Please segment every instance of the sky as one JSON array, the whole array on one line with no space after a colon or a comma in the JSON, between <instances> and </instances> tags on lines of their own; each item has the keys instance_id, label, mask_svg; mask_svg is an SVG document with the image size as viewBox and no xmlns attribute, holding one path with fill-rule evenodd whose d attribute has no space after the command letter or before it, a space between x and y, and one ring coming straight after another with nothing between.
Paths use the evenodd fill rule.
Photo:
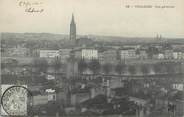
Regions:
<instances>
[{"instance_id":1,"label":"sky","mask_svg":"<svg viewBox=\"0 0 184 117\"><path fill-rule=\"evenodd\" d=\"M171 37L184 38L184 0L0 0L0 32L17 32L22 33L27 32L46 33L69 34L69 26L72 15L73 12L74 14L77 27L77 34L82 35L87 35L91 34L98 35L104 35L130 37L154 37L158 34L160 34L164 37ZM31 13L25 12L25 9L29 7L20 6L20 2L28 2L32 3L39 2L42 4L36 5L32 5L31 7L37 9L44 9L43 13ZM134 6L137 5L154 5L161 6L165 5L170 6L174 6L174 8L125 8L126 5Z\"/></svg>"}]
</instances>

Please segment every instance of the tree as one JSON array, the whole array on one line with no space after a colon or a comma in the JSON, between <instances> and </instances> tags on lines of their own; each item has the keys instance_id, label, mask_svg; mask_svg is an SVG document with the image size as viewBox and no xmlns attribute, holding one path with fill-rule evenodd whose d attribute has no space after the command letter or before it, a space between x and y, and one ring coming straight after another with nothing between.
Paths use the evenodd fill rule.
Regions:
<instances>
[{"instance_id":1,"label":"tree","mask_svg":"<svg viewBox=\"0 0 184 117\"><path fill-rule=\"evenodd\" d=\"M2 63L4 63L5 67L11 67L9 68L16 67L17 67L19 63L16 59L10 59L12 58L8 59L7 59L1 62Z\"/></svg>"},{"instance_id":2,"label":"tree","mask_svg":"<svg viewBox=\"0 0 184 117\"><path fill-rule=\"evenodd\" d=\"M158 62L157 64L154 64L154 70L156 74L160 73L161 71L161 66Z\"/></svg>"},{"instance_id":3,"label":"tree","mask_svg":"<svg viewBox=\"0 0 184 117\"><path fill-rule=\"evenodd\" d=\"M175 73L176 64L172 63L167 63L165 64L166 68L166 72L169 74L171 74Z\"/></svg>"},{"instance_id":4,"label":"tree","mask_svg":"<svg viewBox=\"0 0 184 117\"><path fill-rule=\"evenodd\" d=\"M91 59L91 63L90 61L88 68L89 66L89 69L94 73L92 74L97 74L99 71L101 67L101 66L98 60L94 59L92 61Z\"/></svg>"},{"instance_id":5,"label":"tree","mask_svg":"<svg viewBox=\"0 0 184 117\"><path fill-rule=\"evenodd\" d=\"M62 63L60 58L57 57L53 60L52 65L53 66L55 73L55 78L57 74L62 66Z\"/></svg>"},{"instance_id":6,"label":"tree","mask_svg":"<svg viewBox=\"0 0 184 117\"><path fill-rule=\"evenodd\" d=\"M156 47L150 46L147 51L148 55L148 56L151 60L154 54L158 54L159 51L158 50Z\"/></svg>"},{"instance_id":7,"label":"tree","mask_svg":"<svg viewBox=\"0 0 184 117\"><path fill-rule=\"evenodd\" d=\"M161 73L168 73L166 74L174 73L174 70L175 64L173 64L166 62L161 62L159 66L161 70Z\"/></svg>"},{"instance_id":8,"label":"tree","mask_svg":"<svg viewBox=\"0 0 184 117\"><path fill-rule=\"evenodd\" d=\"M11 73L15 74L14 73L16 72L14 72L16 68L17 66L18 68L19 63L16 59L8 58L10 59L6 59L3 61L1 63L2 66L1 67L2 69L6 68L11 71Z\"/></svg>"},{"instance_id":9,"label":"tree","mask_svg":"<svg viewBox=\"0 0 184 117\"><path fill-rule=\"evenodd\" d=\"M109 63L107 63L103 65L103 71L106 73L104 74L109 74L112 69L112 65Z\"/></svg>"},{"instance_id":10,"label":"tree","mask_svg":"<svg viewBox=\"0 0 184 117\"><path fill-rule=\"evenodd\" d=\"M131 74L135 74L136 72L135 66L131 65L128 67L129 74L130 73Z\"/></svg>"},{"instance_id":11,"label":"tree","mask_svg":"<svg viewBox=\"0 0 184 117\"><path fill-rule=\"evenodd\" d=\"M85 60L83 59L81 59L78 63L78 69L81 75L87 68L87 64Z\"/></svg>"},{"instance_id":12,"label":"tree","mask_svg":"<svg viewBox=\"0 0 184 117\"><path fill-rule=\"evenodd\" d=\"M166 73L167 71L166 63L164 62L158 62L160 63L156 63L154 66L154 71L157 73Z\"/></svg>"},{"instance_id":13,"label":"tree","mask_svg":"<svg viewBox=\"0 0 184 117\"><path fill-rule=\"evenodd\" d=\"M142 66L141 64L141 70L143 74L148 74L149 73L149 69L147 65L143 64Z\"/></svg>"},{"instance_id":14,"label":"tree","mask_svg":"<svg viewBox=\"0 0 184 117\"><path fill-rule=\"evenodd\" d=\"M40 72L39 73L41 72L46 73L47 72L48 64L47 60L43 58L38 58L40 59L34 59L32 63L32 66L35 68L36 72Z\"/></svg>"},{"instance_id":15,"label":"tree","mask_svg":"<svg viewBox=\"0 0 184 117\"><path fill-rule=\"evenodd\" d=\"M117 64L115 68L115 70L120 76L122 73L122 71L123 73L126 67L126 65L121 62Z\"/></svg>"},{"instance_id":16,"label":"tree","mask_svg":"<svg viewBox=\"0 0 184 117\"><path fill-rule=\"evenodd\" d=\"M2 71L5 67L6 69L6 64L1 62L1 69Z\"/></svg>"}]
</instances>

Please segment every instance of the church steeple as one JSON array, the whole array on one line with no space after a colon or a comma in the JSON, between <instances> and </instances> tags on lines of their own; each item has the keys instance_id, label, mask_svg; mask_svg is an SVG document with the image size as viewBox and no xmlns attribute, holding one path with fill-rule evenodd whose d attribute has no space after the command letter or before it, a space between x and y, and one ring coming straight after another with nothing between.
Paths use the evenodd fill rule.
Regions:
<instances>
[{"instance_id":1,"label":"church steeple","mask_svg":"<svg viewBox=\"0 0 184 117\"><path fill-rule=\"evenodd\" d=\"M74 14L72 12L72 17L70 25L70 40L74 40L75 42L76 38L76 25L74 17Z\"/></svg>"},{"instance_id":2,"label":"church steeple","mask_svg":"<svg viewBox=\"0 0 184 117\"><path fill-rule=\"evenodd\" d=\"M74 15L72 12L72 16L71 25L72 23L75 24Z\"/></svg>"}]
</instances>

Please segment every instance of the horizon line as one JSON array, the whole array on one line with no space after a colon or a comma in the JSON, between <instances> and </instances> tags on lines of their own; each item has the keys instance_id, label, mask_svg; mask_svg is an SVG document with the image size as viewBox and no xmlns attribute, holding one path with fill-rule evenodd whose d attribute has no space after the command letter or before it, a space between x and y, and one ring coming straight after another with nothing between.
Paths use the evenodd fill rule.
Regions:
<instances>
[{"instance_id":1,"label":"horizon line","mask_svg":"<svg viewBox=\"0 0 184 117\"><path fill-rule=\"evenodd\" d=\"M144 36L146 37L142 36L127 36L113 35L107 35L93 34L78 34L75 36L98 36L111 37L126 38L149 38L154 39L158 39L160 38L157 38L158 33L154 36ZM32 33L39 34L51 34L60 35L64 35L69 36L69 34L65 33L59 33L45 32L0 32L1 33L16 33L23 34L28 33L32 34L30 33L34 34ZM184 39L184 37L171 37L163 36L162 34L158 34L162 36L162 38L159 39L183 39Z\"/></svg>"}]
</instances>

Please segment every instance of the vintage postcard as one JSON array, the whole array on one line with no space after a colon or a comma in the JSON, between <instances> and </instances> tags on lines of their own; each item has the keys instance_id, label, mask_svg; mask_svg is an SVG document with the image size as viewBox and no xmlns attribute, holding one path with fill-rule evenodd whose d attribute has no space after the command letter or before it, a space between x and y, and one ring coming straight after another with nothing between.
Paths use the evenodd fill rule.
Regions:
<instances>
[{"instance_id":1,"label":"vintage postcard","mask_svg":"<svg viewBox=\"0 0 184 117\"><path fill-rule=\"evenodd\" d=\"M0 116L25 117L184 117L184 0L0 0L0 31L1 67L0 71L1 75L0 80L1 87L0 94Z\"/></svg>"}]
</instances>

